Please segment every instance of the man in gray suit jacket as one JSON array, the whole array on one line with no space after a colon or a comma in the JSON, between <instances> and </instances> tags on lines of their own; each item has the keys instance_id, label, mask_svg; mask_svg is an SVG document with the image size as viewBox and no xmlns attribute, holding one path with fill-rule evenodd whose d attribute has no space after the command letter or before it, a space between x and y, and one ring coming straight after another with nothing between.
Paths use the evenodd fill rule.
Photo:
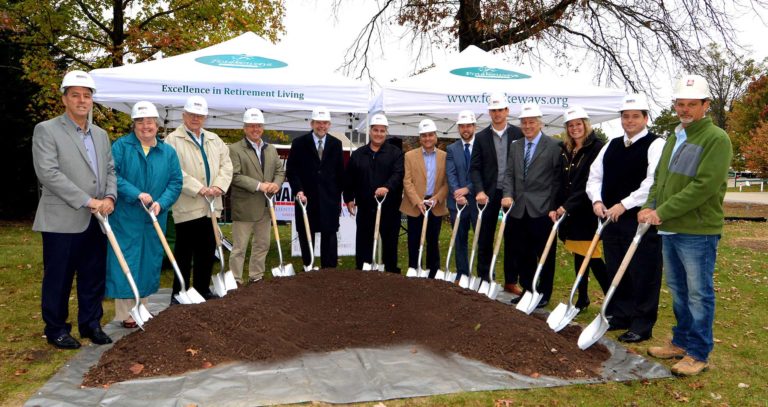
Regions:
<instances>
[{"instance_id":1,"label":"man in gray suit jacket","mask_svg":"<svg viewBox=\"0 0 768 407\"><path fill-rule=\"evenodd\" d=\"M468 252L468 236L470 227L474 228L478 213L473 186L470 177L470 168L472 149L475 140L476 120L474 113L469 110L464 110L458 114L457 123L460 139L451 144L447 148L446 168L449 190L447 203L452 224L456 222L457 212L456 204L466 205L462 212L455 243L457 282L461 275L469 275Z\"/></svg>"},{"instance_id":2,"label":"man in gray suit jacket","mask_svg":"<svg viewBox=\"0 0 768 407\"><path fill-rule=\"evenodd\" d=\"M511 245L505 245L505 256L512 254L516 258L519 266L521 284L526 291L531 291L533 276L553 223L549 214L556 209L555 201L561 180L560 142L542 133L542 113L536 104L524 104L520 113L521 127L524 138L513 142L509 152L508 163L504 180L502 206L509 207L514 203L508 220L512 235ZM544 295L538 305L539 309L547 305L552 292L556 247L554 244L546 257L537 290ZM522 297L517 297L511 301L515 303Z\"/></svg>"},{"instance_id":3,"label":"man in gray suit jacket","mask_svg":"<svg viewBox=\"0 0 768 407\"><path fill-rule=\"evenodd\" d=\"M67 323L69 298L75 273L77 273L78 325L80 336L89 339L96 344L105 344L113 342L101 329L100 321L103 315L102 300L104 296L107 241L92 213L97 212L106 216L113 211L117 194L116 179L109 138L104 130L92 124L89 119L93 104L92 96L96 89L92 78L84 71L71 71L64 77L61 88L65 114L35 125L32 143L33 165L42 188L42 192L32 230L42 232L44 272L42 287L42 313L47 341L56 347L64 349L78 349L81 343L70 335L71 325Z\"/></svg>"},{"instance_id":4,"label":"man in gray suit jacket","mask_svg":"<svg viewBox=\"0 0 768 407\"><path fill-rule=\"evenodd\" d=\"M263 278L265 270L265 261L270 245L270 235L271 217L267 209L267 201L264 193L275 194L281 189L285 176L284 167L274 146L268 144L262 139L265 120L262 112L258 109L253 108L246 111L243 118L245 138L229 146L233 169L232 189L231 193L233 248L230 258L230 266L238 283L243 283L243 270L245 254L249 240L253 234L249 267L249 280L253 282Z\"/></svg>"}]
</instances>

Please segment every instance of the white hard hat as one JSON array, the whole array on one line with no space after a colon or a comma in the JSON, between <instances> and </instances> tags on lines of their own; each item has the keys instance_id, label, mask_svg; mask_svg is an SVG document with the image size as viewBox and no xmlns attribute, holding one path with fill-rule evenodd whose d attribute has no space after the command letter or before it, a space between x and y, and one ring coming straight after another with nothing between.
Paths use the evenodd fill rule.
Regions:
<instances>
[{"instance_id":1,"label":"white hard hat","mask_svg":"<svg viewBox=\"0 0 768 407\"><path fill-rule=\"evenodd\" d=\"M250 108L245 111L243 117L243 122L247 124L264 124L265 120L263 114L259 109L255 108Z\"/></svg>"},{"instance_id":2,"label":"white hard hat","mask_svg":"<svg viewBox=\"0 0 768 407\"><path fill-rule=\"evenodd\" d=\"M488 109L491 110L499 109L503 109L508 107L507 97L504 93L495 93L491 93L488 104Z\"/></svg>"},{"instance_id":3,"label":"white hard hat","mask_svg":"<svg viewBox=\"0 0 768 407\"><path fill-rule=\"evenodd\" d=\"M526 103L522 105L520 114L518 118L520 119L524 118L535 117L542 117L543 115L538 105L534 103Z\"/></svg>"},{"instance_id":4,"label":"white hard hat","mask_svg":"<svg viewBox=\"0 0 768 407\"><path fill-rule=\"evenodd\" d=\"M65 92L66 88L75 86L84 87L90 88L93 94L97 93L96 92L96 87L95 83L90 75L86 72L79 70L74 70L69 72L65 75L63 79L59 90L63 93Z\"/></svg>"},{"instance_id":5,"label":"white hard hat","mask_svg":"<svg viewBox=\"0 0 768 407\"><path fill-rule=\"evenodd\" d=\"M370 126L376 125L380 125L388 127L388 121L385 115L381 113L376 113L378 114L373 115L370 120Z\"/></svg>"},{"instance_id":6,"label":"white hard hat","mask_svg":"<svg viewBox=\"0 0 768 407\"><path fill-rule=\"evenodd\" d=\"M470 110L462 110L458 115L457 120L457 124L475 124L476 122L476 118L474 113Z\"/></svg>"},{"instance_id":7,"label":"white hard hat","mask_svg":"<svg viewBox=\"0 0 768 407\"><path fill-rule=\"evenodd\" d=\"M208 115L208 108L207 101L201 96L194 95L196 96L190 96L186 101L184 108L185 111L190 113L195 114L206 116Z\"/></svg>"},{"instance_id":8,"label":"white hard hat","mask_svg":"<svg viewBox=\"0 0 768 407\"><path fill-rule=\"evenodd\" d=\"M587 113L582 107L577 105L573 105L564 112L563 117L564 123L567 123L572 120L577 119L589 119L589 115Z\"/></svg>"},{"instance_id":9,"label":"white hard hat","mask_svg":"<svg viewBox=\"0 0 768 407\"><path fill-rule=\"evenodd\" d=\"M156 118L160 117L158 111L154 104L148 101L139 101L132 107L131 114L131 119L144 118L149 117Z\"/></svg>"},{"instance_id":10,"label":"white hard hat","mask_svg":"<svg viewBox=\"0 0 768 407\"><path fill-rule=\"evenodd\" d=\"M619 112L630 110L648 111L650 110L646 96L643 94L629 94L624 97L621 108L620 107Z\"/></svg>"},{"instance_id":11,"label":"white hard hat","mask_svg":"<svg viewBox=\"0 0 768 407\"><path fill-rule=\"evenodd\" d=\"M673 96L672 95L673 100L682 99L711 99L709 88L706 80L704 77L697 75L683 75L678 81L675 88Z\"/></svg>"},{"instance_id":12,"label":"white hard hat","mask_svg":"<svg viewBox=\"0 0 768 407\"><path fill-rule=\"evenodd\" d=\"M419 129L419 134L427 133L432 132L437 132L437 129L435 123L430 119L425 119L420 122L418 127Z\"/></svg>"},{"instance_id":13,"label":"white hard hat","mask_svg":"<svg viewBox=\"0 0 768 407\"><path fill-rule=\"evenodd\" d=\"M320 121L331 121L331 117L330 112L327 108L322 106L318 106L312 110L311 120Z\"/></svg>"}]
</instances>

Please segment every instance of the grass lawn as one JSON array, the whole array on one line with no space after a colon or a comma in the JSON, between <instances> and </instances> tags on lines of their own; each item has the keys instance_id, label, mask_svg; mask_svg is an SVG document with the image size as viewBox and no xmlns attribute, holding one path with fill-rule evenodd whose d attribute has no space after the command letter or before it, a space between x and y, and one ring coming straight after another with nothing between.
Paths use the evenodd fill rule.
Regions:
<instances>
[{"instance_id":1,"label":"grass lawn","mask_svg":"<svg viewBox=\"0 0 768 407\"><path fill-rule=\"evenodd\" d=\"M385 406L442 405L465 406L571 405L642 406L688 404L722 406L768 406L768 353L764 348L768 338L768 289L768 229L764 223L738 222L727 224L721 241L715 278L717 301L715 328L716 345L711 357L712 370L694 378L575 386L529 390L461 393L434 397L387 401ZM53 349L42 336L43 325L40 313L40 291L42 272L41 237L30 230L31 223L0 222L0 366L0 405L20 406L61 367L75 353ZM646 347L663 343L669 336L674 323L668 290L663 285L659 319L652 340L639 346L630 346L631 350L644 354ZM559 245L555 289L550 308L566 300L573 280L572 257ZM591 308L575 320L584 325L593 320L603 297L597 284L590 284ZM758 211L766 212L766 207L751 205L748 209L731 207L729 211L740 211L738 216ZM284 253L289 253L289 226L281 226ZM450 229L446 223L442 233L442 254L445 255ZM113 318L113 302L105 301L105 323ZM172 270L164 270L161 285L171 286ZM407 264L404 235L400 243L401 266ZM354 258L341 258L339 268L354 268ZM268 268L278 263L274 246L267 261ZM73 289L70 314L76 316L76 297ZM300 260L293 258L295 270L300 270ZM621 331L606 334L615 339ZM500 280L504 273L497 273Z\"/></svg>"}]
</instances>

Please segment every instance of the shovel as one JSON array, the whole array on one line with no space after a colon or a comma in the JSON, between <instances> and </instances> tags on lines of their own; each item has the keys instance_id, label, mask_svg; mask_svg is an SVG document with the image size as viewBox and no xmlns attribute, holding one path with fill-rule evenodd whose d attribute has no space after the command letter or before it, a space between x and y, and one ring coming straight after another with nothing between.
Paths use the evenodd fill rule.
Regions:
<instances>
[{"instance_id":1,"label":"shovel","mask_svg":"<svg viewBox=\"0 0 768 407\"><path fill-rule=\"evenodd\" d=\"M382 205L386 197L386 193L380 200L378 196L374 196L377 202L377 209L376 213L373 240L373 249L372 254L371 263L363 263L363 271L385 271L385 268L381 261L376 262L377 253L377 249L379 237L380 221L381 217Z\"/></svg>"},{"instance_id":2,"label":"shovel","mask_svg":"<svg viewBox=\"0 0 768 407\"><path fill-rule=\"evenodd\" d=\"M414 277L427 278L429 274L429 269L421 269L421 261L425 242L428 222L428 215L432 208L433 200L424 200L423 202L426 207L423 217L424 216L421 233L419 250L418 255L418 269L416 269L409 267L406 274L407 277Z\"/></svg>"},{"instance_id":3,"label":"shovel","mask_svg":"<svg viewBox=\"0 0 768 407\"><path fill-rule=\"evenodd\" d=\"M607 293L603 302L600 313L583 331L579 337L577 342L578 346L581 350L587 349L599 340L608 330L610 326L606 314L606 309L620 282L634 254L638 247L643 236L651 226L648 222L638 225L636 233L628 250L623 259Z\"/></svg>"},{"instance_id":4,"label":"shovel","mask_svg":"<svg viewBox=\"0 0 768 407\"><path fill-rule=\"evenodd\" d=\"M495 300L501 288L495 280L495 275L496 261L504 234L507 217L513 206L508 207L505 211L502 207L502 217L501 224L497 233L489 272L490 282L482 281L478 293L483 294Z\"/></svg>"},{"instance_id":5,"label":"shovel","mask_svg":"<svg viewBox=\"0 0 768 407\"><path fill-rule=\"evenodd\" d=\"M119 264L132 290L136 304L129 311L130 316L142 330L145 323L154 316L152 315L140 301L139 293L133 278L131 272L109 223L107 216L103 216L97 212L94 215L100 223L112 247Z\"/></svg>"},{"instance_id":6,"label":"shovel","mask_svg":"<svg viewBox=\"0 0 768 407\"><path fill-rule=\"evenodd\" d=\"M215 198L205 197L209 204L210 214L216 245L216 255L220 262L220 272L212 275L213 289L214 292L217 296L222 297L226 295L227 291L237 289L237 284L232 271L230 270L225 271L225 263L220 232L220 231L215 213Z\"/></svg>"},{"instance_id":7,"label":"shovel","mask_svg":"<svg viewBox=\"0 0 768 407\"><path fill-rule=\"evenodd\" d=\"M457 234L459 226L461 219L461 215L463 211L468 205L466 204L460 206L457 202L456 206L457 212L456 219L454 223L451 237L446 259L446 271L438 270L435 278L440 279L441 276L446 281L453 282L456 277L456 273L450 271L450 264L451 254L454 248Z\"/></svg>"},{"instance_id":8,"label":"shovel","mask_svg":"<svg viewBox=\"0 0 768 407\"><path fill-rule=\"evenodd\" d=\"M558 332L567 326L579 313L579 309L574 306L573 302L573 298L578 287L587 269L593 253L599 242L603 228L611 222L610 217L606 217L603 222L598 221L598 226L594 236L578 272L569 297L568 304L560 303L550 314L547 320L548 326L556 332Z\"/></svg>"},{"instance_id":9,"label":"shovel","mask_svg":"<svg viewBox=\"0 0 768 407\"><path fill-rule=\"evenodd\" d=\"M274 206L274 201L276 198L275 194L269 194L265 192L265 195L268 202L272 224L278 251L279 259L279 265L271 269L272 277L285 277L294 276L295 274L292 264L284 264L283 259L275 211ZM309 240L311 248L311 239L310 242Z\"/></svg>"},{"instance_id":10,"label":"shovel","mask_svg":"<svg viewBox=\"0 0 768 407\"><path fill-rule=\"evenodd\" d=\"M544 294L537 291L537 286L541 272L550 249L553 244L557 234L558 227L568 214L565 211L553 225L544 249L539 261L532 283L532 291L526 291L516 307L519 310L529 315L535 310L542 298Z\"/></svg>"},{"instance_id":11,"label":"shovel","mask_svg":"<svg viewBox=\"0 0 768 407\"><path fill-rule=\"evenodd\" d=\"M306 207L306 203L304 203L297 197L296 201L297 201L302 209L304 226L309 247L311 259L309 265L304 265L304 271L306 272L319 270L319 268L313 266L314 260L314 247L312 241L312 235L311 230L308 219ZM282 257L281 259L281 265L282 263Z\"/></svg>"},{"instance_id":12,"label":"shovel","mask_svg":"<svg viewBox=\"0 0 768 407\"><path fill-rule=\"evenodd\" d=\"M196 304L205 302L205 300L197 291L193 286L187 291L184 280L172 251L169 246L155 215L151 210L141 203L140 204L150 217L153 223L154 228L169 260L180 283L180 291L173 297L181 304Z\"/></svg>"},{"instance_id":13,"label":"shovel","mask_svg":"<svg viewBox=\"0 0 768 407\"><path fill-rule=\"evenodd\" d=\"M482 215L488 204L483 204L475 203L478 210L478 214L475 227L471 253L469 261L468 275L462 275L459 282L460 287L474 291L478 290L480 283L480 279L472 273L474 260L479 239L479 234L482 222Z\"/></svg>"}]
</instances>

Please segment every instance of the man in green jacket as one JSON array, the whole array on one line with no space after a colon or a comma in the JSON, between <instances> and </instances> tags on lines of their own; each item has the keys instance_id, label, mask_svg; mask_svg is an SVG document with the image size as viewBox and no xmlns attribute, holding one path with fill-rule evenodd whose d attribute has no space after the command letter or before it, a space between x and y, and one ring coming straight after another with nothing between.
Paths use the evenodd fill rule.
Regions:
<instances>
[{"instance_id":1,"label":"man in green jacket","mask_svg":"<svg viewBox=\"0 0 768 407\"><path fill-rule=\"evenodd\" d=\"M662 239L664 270L673 301L673 310L677 321L671 342L663 346L648 348L648 354L661 359L683 358L671 368L673 373L684 376L695 375L708 368L708 356L713 348L713 329L715 298L713 278L717 248L723 226L723 202L726 189L727 175L732 155L732 147L728 135L705 116L710 104L709 88L705 79L697 75L684 75L675 87L674 108L681 122L665 145L646 204L638 214L638 221L657 225Z\"/></svg>"}]
</instances>

